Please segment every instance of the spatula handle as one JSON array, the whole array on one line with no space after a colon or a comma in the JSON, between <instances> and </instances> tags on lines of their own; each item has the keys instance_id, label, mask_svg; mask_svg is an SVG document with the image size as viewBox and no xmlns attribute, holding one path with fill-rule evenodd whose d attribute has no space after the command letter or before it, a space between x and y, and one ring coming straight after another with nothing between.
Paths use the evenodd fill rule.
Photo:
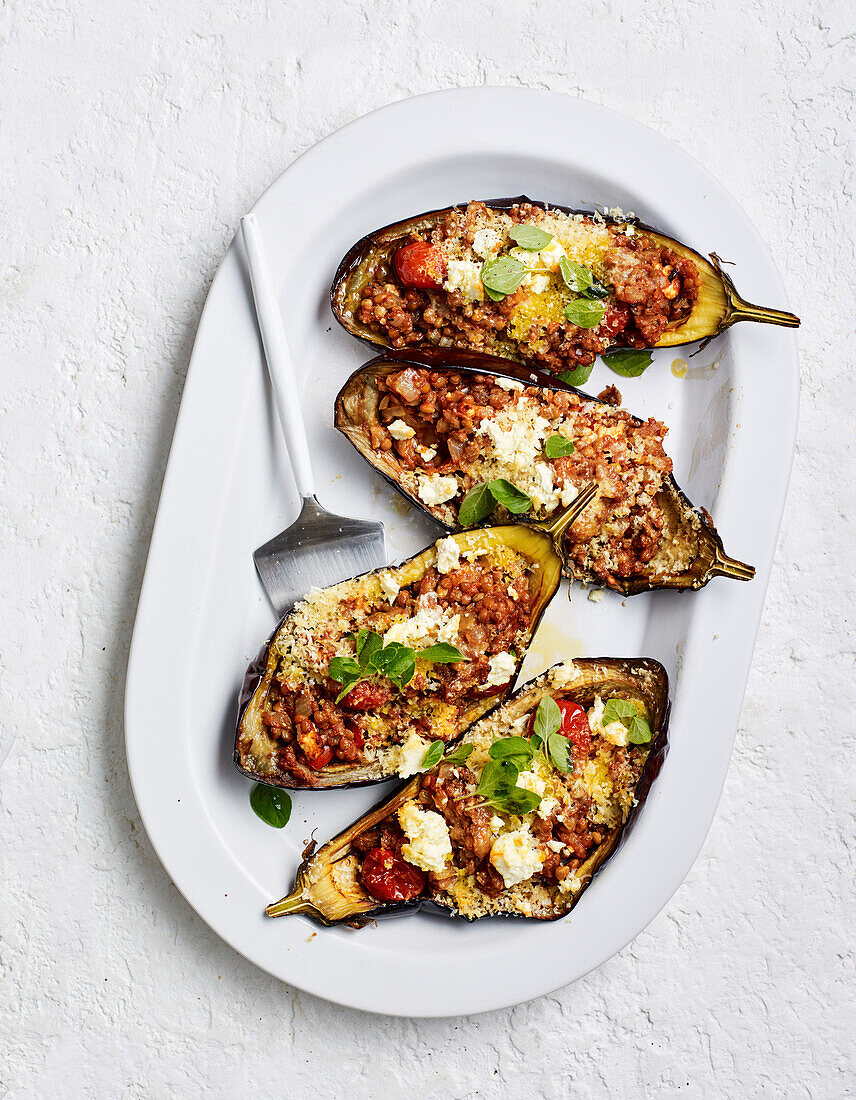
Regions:
<instances>
[{"instance_id":1,"label":"spatula handle","mask_svg":"<svg viewBox=\"0 0 856 1100\"><path fill-rule=\"evenodd\" d=\"M265 252L254 214L249 214L241 218L242 231L256 312L275 403L300 497L314 496L314 483L309 450L299 396L299 386L286 338L281 313L274 293Z\"/></svg>"}]
</instances>

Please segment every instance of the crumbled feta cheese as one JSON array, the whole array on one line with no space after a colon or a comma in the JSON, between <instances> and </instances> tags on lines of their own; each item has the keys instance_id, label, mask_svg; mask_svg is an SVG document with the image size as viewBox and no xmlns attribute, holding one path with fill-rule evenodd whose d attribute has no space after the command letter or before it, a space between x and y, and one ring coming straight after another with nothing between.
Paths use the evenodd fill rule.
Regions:
<instances>
[{"instance_id":1,"label":"crumbled feta cheese","mask_svg":"<svg viewBox=\"0 0 856 1100\"><path fill-rule=\"evenodd\" d=\"M580 887L581 883L579 877L572 873L565 877L559 884L559 888L560 892L565 893L575 891Z\"/></svg>"},{"instance_id":2,"label":"crumbled feta cheese","mask_svg":"<svg viewBox=\"0 0 856 1100\"><path fill-rule=\"evenodd\" d=\"M576 498L578 494L578 491L576 487L572 485L568 485L561 491L560 500L562 507L568 507Z\"/></svg>"},{"instance_id":3,"label":"crumbled feta cheese","mask_svg":"<svg viewBox=\"0 0 856 1100\"><path fill-rule=\"evenodd\" d=\"M480 265L468 260L449 260L447 267L447 277L443 287L450 292L459 290L465 298L472 300L483 300L483 289L480 275L481 269Z\"/></svg>"},{"instance_id":4,"label":"crumbled feta cheese","mask_svg":"<svg viewBox=\"0 0 856 1100\"><path fill-rule=\"evenodd\" d=\"M508 888L528 879L542 868L543 858L533 837L527 828L511 831L497 838L492 845L489 858L491 863L503 879L504 885Z\"/></svg>"},{"instance_id":5,"label":"crumbled feta cheese","mask_svg":"<svg viewBox=\"0 0 856 1100\"><path fill-rule=\"evenodd\" d=\"M554 238L550 243L538 252L528 250L517 247L511 249L509 254L523 264L531 272L551 272L558 269L560 261L566 254L561 244Z\"/></svg>"},{"instance_id":6,"label":"crumbled feta cheese","mask_svg":"<svg viewBox=\"0 0 856 1100\"><path fill-rule=\"evenodd\" d=\"M412 730L400 748L400 757L398 767L399 777L406 778L417 773L430 746L430 742L422 738Z\"/></svg>"},{"instance_id":7,"label":"crumbled feta cheese","mask_svg":"<svg viewBox=\"0 0 856 1100\"><path fill-rule=\"evenodd\" d=\"M421 458L426 462L430 462L437 454L437 448L432 446L423 448L417 445L416 449Z\"/></svg>"},{"instance_id":8,"label":"crumbled feta cheese","mask_svg":"<svg viewBox=\"0 0 856 1100\"><path fill-rule=\"evenodd\" d=\"M525 389L524 384L516 380L498 377L494 377L493 383L507 392L519 391Z\"/></svg>"},{"instance_id":9,"label":"crumbled feta cheese","mask_svg":"<svg viewBox=\"0 0 856 1100\"><path fill-rule=\"evenodd\" d=\"M457 568L460 560L460 552L458 544L452 536L440 540L436 543L437 557L436 568L442 574L447 573Z\"/></svg>"},{"instance_id":10,"label":"crumbled feta cheese","mask_svg":"<svg viewBox=\"0 0 856 1100\"><path fill-rule=\"evenodd\" d=\"M521 468L529 467L541 450L543 442L550 427L550 421L529 411L529 414L504 418L508 426L504 428L497 419L488 419L483 422L482 428L492 443L497 457Z\"/></svg>"},{"instance_id":11,"label":"crumbled feta cheese","mask_svg":"<svg viewBox=\"0 0 856 1100\"><path fill-rule=\"evenodd\" d=\"M600 602L603 598L603 590L599 589L593 589L588 592L587 599L592 602Z\"/></svg>"},{"instance_id":12,"label":"crumbled feta cheese","mask_svg":"<svg viewBox=\"0 0 856 1100\"><path fill-rule=\"evenodd\" d=\"M558 806L557 800L549 794L546 778L546 769L544 763L536 762L531 770L520 773L516 784L536 794L542 799L536 810L537 815L544 817L549 816Z\"/></svg>"},{"instance_id":13,"label":"crumbled feta cheese","mask_svg":"<svg viewBox=\"0 0 856 1100\"><path fill-rule=\"evenodd\" d=\"M382 591L384 595L390 603L394 602L400 590L400 586L390 573L382 573L379 578Z\"/></svg>"},{"instance_id":14,"label":"crumbled feta cheese","mask_svg":"<svg viewBox=\"0 0 856 1100\"><path fill-rule=\"evenodd\" d=\"M549 288L550 282L549 276L545 275L530 273L524 277L521 285L526 289L537 295L543 293Z\"/></svg>"},{"instance_id":15,"label":"crumbled feta cheese","mask_svg":"<svg viewBox=\"0 0 856 1100\"><path fill-rule=\"evenodd\" d=\"M549 464L539 461L534 465L533 472L535 483L531 485L529 494L536 506L553 510L558 506L560 499L560 493L556 490L553 479L553 471Z\"/></svg>"},{"instance_id":16,"label":"crumbled feta cheese","mask_svg":"<svg viewBox=\"0 0 856 1100\"><path fill-rule=\"evenodd\" d=\"M623 722L616 721L603 725L604 704L602 699L598 694L595 698L593 705L588 712L589 725L593 733L602 737L612 744L620 747L627 746L627 729Z\"/></svg>"},{"instance_id":17,"label":"crumbled feta cheese","mask_svg":"<svg viewBox=\"0 0 856 1100\"><path fill-rule=\"evenodd\" d=\"M554 852L559 853L563 850L564 846L562 842L558 840L552 840L547 841L547 846L550 850Z\"/></svg>"},{"instance_id":18,"label":"crumbled feta cheese","mask_svg":"<svg viewBox=\"0 0 856 1100\"><path fill-rule=\"evenodd\" d=\"M502 245L504 238L503 232L496 228L488 227L476 231L473 237L473 243L472 247L474 253L484 259L490 255L498 252Z\"/></svg>"},{"instance_id":19,"label":"crumbled feta cheese","mask_svg":"<svg viewBox=\"0 0 856 1100\"><path fill-rule=\"evenodd\" d=\"M515 735L521 736L526 733L530 720L530 715L524 715L512 722L511 727Z\"/></svg>"},{"instance_id":20,"label":"crumbled feta cheese","mask_svg":"<svg viewBox=\"0 0 856 1100\"><path fill-rule=\"evenodd\" d=\"M413 647L417 643L435 633L443 621L443 611L438 607L420 608L416 614L400 622L394 624L384 633L383 638L384 645L396 642Z\"/></svg>"},{"instance_id":21,"label":"crumbled feta cheese","mask_svg":"<svg viewBox=\"0 0 856 1100\"><path fill-rule=\"evenodd\" d=\"M505 823L503 819L497 815L493 815L490 822L491 827L494 832L498 831L504 827Z\"/></svg>"},{"instance_id":22,"label":"crumbled feta cheese","mask_svg":"<svg viewBox=\"0 0 856 1100\"><path fill-rule=\"evenodd\" d=\"M492 686L500 686L507 683L516 669L516 662L513 656L507 652L502 652L489 659L489 673L485 684Z\"/></svg>"},{"instance_id":23,"label":"crumbled feta cheese","mask_svg":"<svg viewBox=\"0 0 856 1100\"><path fill-rule=\"evenodd\" d=\"M399 824L410 842L402 845L401 854L405 860L424 870L439 873L445 871L447 862L452 858L452 848L448 827L445 820L439 813L423 810L413 801L404 804L398 811Z\"/></svg>"},{"instance_id":24,"label":"crumbled feta cheese","mask_svg":"<svg viewBox=\"0 0 856 1100\"><path fill-rule=\"evenodd\" d=\"M454 498L458 492L458 480L453 476L430 475L418 478L418 496L426 504L430 506L444 503Z\"/></svg>"},{"instance_id":25,"label":"crumbled feta cheese","mask_svg":"<svg viewBox=\"0 0 856 1100\"><path fill-rule=\"evenodd\" d=\"M415 430L400 419L397 419L388 426L388 430L391 436L397 440L405 440L415 437Z\"/></svg>"}]
</instances>

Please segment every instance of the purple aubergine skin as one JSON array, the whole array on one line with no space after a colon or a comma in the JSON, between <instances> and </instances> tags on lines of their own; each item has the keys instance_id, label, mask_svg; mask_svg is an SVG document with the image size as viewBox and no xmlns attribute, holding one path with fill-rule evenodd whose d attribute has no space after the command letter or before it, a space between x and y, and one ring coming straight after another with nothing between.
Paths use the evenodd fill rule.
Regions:
<instances>
[{"instance_id":1,"label":"purple aubergine skin","mask_svg":"<svg viewBox=\"0 0 856 1100\"><path fill-rule=\"evenodd\" d=\"M403 487L381 462L387 455L379 456L358 442L346 406L351 397L362 385L369 385L374 375L395 369L396 365L423 367L434 370L446 370L464 374L484 374L511 378L530 386L577 394L583 401L604 404L598 399L550 374L503 358L472 351L440 348L397 352L388 351L372 359L354 372L339 391L335 401L334 425L370 465L400 494L414 506L448 531L461 530L458 526L448 524L413 494ZM707 552L706 568L697 572L690 571L667 582L654 583L643 574L623 578L619 587L611 589L628 596L654 590L691 591L700 589L714 576L728 576L746 581L754 577L754 569L729 557L707 511L692 504L671 473L664 481L662 491L668 494L682 520L697 527ZM603 587L602 582L593 575L581 576L571 570L566 561L564 573L567 577ZM511 515L498 508L499 523L526 522L525 517ZM637 424L644 423L639 417L632 417Z\"/></svg>"},{"instance_id":2,"label":"purple aubergine skin","mask_svg":"<svg viewBox=\"0 0 856 1100\"><path fill-rule=\"evenodd\" d=\"M649 674L657 679L656 700L658 735L652 744L634 791L635 802L624 824L598 852L598 863L590 878L576 896L566 911L553 919L562 919L571 912L605 863L623 847L634 828L654 782L659 775L669 751L668 733L671 705L668 673L661 663L651 658L620 659L616 658L576 658L573 663L578 666L600 666L631 675ZM432 898L418 898L408 902L380 903L373 909L361 912L354 918L328 922L313 914L310 918L328 926L343 924L358 928L369 922L422 913L452 917L470 922L478 920L540 919L518 914L499 914L486 917L470 917ZM410 787L415 795L417 780L410 780L327 843L333 843L348 834L358 835L362 821L381 807L396 800ZM306 873L312 860L317 857L313 850L302 861L295 875L297 881ZM525 684L505 702L510 701L539 681L539 676L535 681ZM573 698L573 692L563 692L568 698Z\"/></svg>"}]
</instances>

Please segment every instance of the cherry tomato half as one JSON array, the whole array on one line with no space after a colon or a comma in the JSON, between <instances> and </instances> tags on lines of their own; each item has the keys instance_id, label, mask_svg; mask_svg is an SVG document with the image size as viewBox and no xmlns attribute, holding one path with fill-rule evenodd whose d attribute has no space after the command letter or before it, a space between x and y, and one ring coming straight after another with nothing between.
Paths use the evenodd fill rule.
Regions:
<instances>
[{"instance_id":1,"label":"cherry tomato half","mask_svg":"<svg viewBox=\"0 0 856 1100\"><path fill-rule=\"evenodd\" d=\"M339 702L341 706L356 710L367 710L379 708L392 699L392 692L387 685L375 682L361 681Z\"/></svg>"},{"instance_id":2,"label":"cherry tomato half","mask_svg":"<svg viewBox=\"0 0 856 1100\"><path fill-rule=\"evenodd\" d=\"M561 713L561 725L559 731L562 735L570 740L575 751L580 755L584 755L588 753L591 747L591 732L586 712L584 708L575 702L561 698L555 700ZM528 732L530 737L534 729L535 713L530 719Z\"/></svg>"},{"instance_id":3,"label":"cherry tomato half","mask_svg":"<svg viewBox=\"0 0 856 1100\"><path fill-rule=\"evenodd\" d=\"M446 272L446 259L441 250L425 242L414 242L403 247L396 252L394 262L397 275L403 286L424 289L435 287L442 285Z\"/></svg>"},{"instance_id":4,"label":"cherry tomato half","mask_svg":"<svg viewBox=\"0 0 856 1100\"><path fill-rule=\"evenodd\" d=\"M408 901L418 896L424 890L426 881L424 873L392 852L382 848L374 848L369 850L363 861L361 874L363 883L368 891L377 899L389 902Z\"/></svg>"},{"instance_id":5,"label":"cherry tomato half","mask_svg":"<svg viewBox=\"0 0 856 1100\"><path fill-rule=\"evenodd\" d=\"M326 766L333 759L333 748L322 744L319 739L317 728L311 723L305 724L301 723L301 728L297 734L297 742L309 766L315 770L319 770Z\"/></svg>"}]
</instances>

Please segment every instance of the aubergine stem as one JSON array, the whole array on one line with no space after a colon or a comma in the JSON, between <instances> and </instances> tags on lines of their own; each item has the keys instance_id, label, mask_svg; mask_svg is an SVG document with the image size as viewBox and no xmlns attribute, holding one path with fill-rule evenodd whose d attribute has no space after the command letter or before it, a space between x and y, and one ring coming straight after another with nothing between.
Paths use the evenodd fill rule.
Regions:
<instances>
[{"instance_id":1,"label":"aubergine stem","mask_svg":"<svg viewBox=\"0 0 856 1100\"><path fill-rule=\"evenodd\" d=\"M737 580L748 581L753 579L756 571L753 566L743 563L726 555L723 551L717 549L715 560L709 572L713 576L722 576Z\"/></svg>"},{"instance_id":2,"label":"aubergine stem","mask_svg":"<svg viewBox=\"0 0 856 1100\"><path fill-rule=\"evenodd\" d=\"M279 901L266 906L265 913L270 917L279 917L284 915L303 914L311 914L317 917L318 912L314 905L303 896L302 886L298 885L294 891Z\"/></svg>"},{"instance_id":3,"label":"aubergine stem","mask_svg":"<svg viewBox=\"0 0 856 1100\"><path fill-rule=\"evenodd\" d=\"M745 300L738 292L727 272L723 270L721 258L715 253L711 253L711 258L724 285L729 302L730 310L723 327L729 327L738 322L745 320L788 327L799 327L800 319L792 313L767 307L758 306Z\"/></svg>"},{"instance_id":4,"label":"aubergine stem","mask_svg":"<svg viewBox=\"0 0 856 1100\"><path fill-rule=\"evenodd\" d=\"M590 482L575 498L569 506L549 521L533 525L545 533L558 545L566 530L570 527L594 499L598 491L596 483Z\"/></svg>"}]
</instances>

